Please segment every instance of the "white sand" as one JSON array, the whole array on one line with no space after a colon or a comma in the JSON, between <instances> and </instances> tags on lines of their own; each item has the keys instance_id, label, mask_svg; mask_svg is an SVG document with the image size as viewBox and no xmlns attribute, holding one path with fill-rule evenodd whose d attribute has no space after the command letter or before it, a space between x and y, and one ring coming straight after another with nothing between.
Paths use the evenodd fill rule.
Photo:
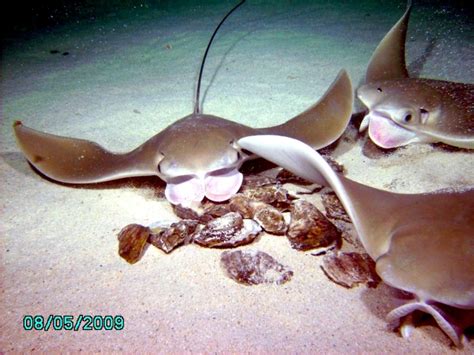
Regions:
<instances>
[{"instance_id":1,"label":"white sand","mask_svg":"<svg viewBox=\"0 0 474 355\"><path fill-rule=\"evenodd\" d=\"M285 285L245 287L228 280L218 266L221 252L189 245L166 255L151 247L141 261L131 267L118 256L116 234L127 223L148 224L157 220L175 218L168 203L155 197L150 185L129 186L131 181L79 188L50 183L32 171L15 144L11 126L14 119L21 119L26 125L52 133L91 139L114 151L129 151L175 120L191 113L194 84L201 57L212 28L232 4L184 8L177 12L164 9L134 10L133 15L119 13L102 22L78 23L7 46L2 57L0 169L1 216L0 221L1 292L0 301L0 352L61 351L262 352L356 352L443 353L451 351L449 339L430 321L417 328L409 340L404 340L387 325L384 317L395 304L391 289L382 284L376 289L357 288L348 290L329 281L319 268L320 258L291 249L285 237L264 236L249 248L264 250L294 270L294 278ZM404 5L364 1L349 9L348 4L301 4L297 2L246 4L225 23L211 52L203 81L204 111L250 125L262 127L283 122L316 102L342 67L350 72L355 86L360 82L370 55L380 39L403 12ZM362 141L352 142L342 142L332 155L348 169L348 176L366 184L396 191L417 192L474 185L474 154L463 151L450 152L433 146L411 146L374 160L361 154ZM427 58L420 76L474 82L472 26L463 14L446 8L414 7L408 41L409 64L422 56L432 38L437 44ZM23 315L122 315L126 323L123 331L25 331L22 327ZM52 49L71 52L66 56L49 54ZM472 338L462 352L474 353Z\"/></svg>"}]
</instances>

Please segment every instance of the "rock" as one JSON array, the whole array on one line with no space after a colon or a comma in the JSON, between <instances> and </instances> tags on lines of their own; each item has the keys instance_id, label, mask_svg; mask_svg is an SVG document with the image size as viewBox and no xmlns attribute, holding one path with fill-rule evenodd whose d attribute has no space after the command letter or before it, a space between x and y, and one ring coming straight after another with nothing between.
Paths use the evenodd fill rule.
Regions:
<instances>
[{"instance_id":1,"label":"rock","mask_svg":"<svg viewBox=\"0 0 474 355\"><path fill-rule=\"evenodd\" d=\"M321 267L329 279L342 286L349 288L351 288L361 283L365 284L369 287L376 287L381 281L380 277L376 274L375 267L375 263L368 254L363 254L351 252L346 253L340 252L342 253L335 253L324 256L322 265Z\"/></svg>"},{"instance_id":2,"label":"rock","mask_svg":"<svg viewBox=\"0 0 474 355\"><path fill-rule=\"evenodd\" d=\"M215 219L209 222L199 231L194 235L194 242L202 246L214 248L225 248L234 247L250 243L256 238L261 229L256 222L248 219L244 220L240 214L236 212L231 212L223 216Z\"/></svg>"},{"instance_id":3,"label":"rock","mask_svg":"<svg viewBox=\"0 0 474 355\"><path fill-rule=\"evenodd\" d=\"M341 234L337 228L312 204L304 200L297 200L292 203L291 210L291 221L288 229L287 236L293 248L299 250L307 250L322 247L326 247L334 243L341 244Z\"/></svg>"},{"instance_id":4,"label":"rock","mask_svg":"<svg viewBox=\"0 0 474 355\"><path fill-rule=\"evenodd\" d=\"M283 284L290 280L293 275L293 271L276 261L273 257L266 253L259 251L244 251L238 250L224 252L221 256L221 266L228 277L239 283L247 285L254 285L266 283Z\"/></svg>"},{"instance_id":5,"label":"rock","mask_svg":"<svg viewBox=\"0 0 474 355\"><path fill-rule=\"evenodd\" d=\"M147 241L149 236L151 232L149 228L141 225L135 224L130 224L125 227L120 231L118 235L119 245L119 255L127 261L128 263L133 264L137 262L142 256L144 252L147 245Z\"/></svg>"}]
</instances>

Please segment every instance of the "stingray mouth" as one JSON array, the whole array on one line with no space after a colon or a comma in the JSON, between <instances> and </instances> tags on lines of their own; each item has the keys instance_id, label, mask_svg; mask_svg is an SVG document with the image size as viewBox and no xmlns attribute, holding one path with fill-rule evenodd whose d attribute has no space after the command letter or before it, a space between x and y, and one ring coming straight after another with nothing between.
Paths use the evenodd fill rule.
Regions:
<instances>
[{"instance_id":1,"label":"stingray mouth","mask_svg":"<svg viewBox=\"0 0 474 355\"><path fill-rule=\"evenodd\" d=\"M243 179L243 175L236 168L231 170L217 174L210 174L203 177L198 176L194 176L186 180L179 179L167 183L165 191L165 196L170 203L177 205L189 206L197 202L201 202L206 196L210 201L221 202L227 200L236 193L240 189Z\"/></svg>"},{"instance_id":2,"label":"stingray mouth","mask_svg":"<svg viewBox=\"0 0 474 355\"><path fill-rule=\"evenodd\" d=\"M383 113L377 111L373 111L366 115L360 126L359 131L364 131L368 126L369 130L369 136L374 143L380 147L386 149L399 147L408 144L416 138L416 133L402 127L396 123L388 116Z\"/></svg>"}]
</instances>

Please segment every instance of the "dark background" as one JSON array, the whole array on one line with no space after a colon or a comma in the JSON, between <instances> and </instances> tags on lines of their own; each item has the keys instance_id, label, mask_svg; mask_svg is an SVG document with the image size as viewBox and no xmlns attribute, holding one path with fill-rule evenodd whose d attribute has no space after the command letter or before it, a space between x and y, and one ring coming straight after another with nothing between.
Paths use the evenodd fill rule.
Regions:
<instances>
[{"instance_id":1,"label":"dark background","mask_svg":"<svg viewBox=\"0 0 474 355\"><path fill-rule=\"evenodd\" d=\"M211 3L224 2L220 0L208 0L204 1L194 0L78 0L45 0L13 1L2 1L1 8L2 37L15 36L42 29L63 25L70 22L97 19L114 12L133 10L141 11L150 8L160 8L172 11L174 7L191 6L204 6ZM435 7L454 7L470 16L474 16L474 0L415 0L413 4L429 4ZM277 6L280 2L293 0L268 0ZM382 7L384 2L389 0L379 0ZM225 1L231 4L238 3L234 1ZM300 3L305 1L294 0ZM257 3L263 0L256 0ZM248 0L249 4L253 0Z\"/></svg>"}]
</instances>

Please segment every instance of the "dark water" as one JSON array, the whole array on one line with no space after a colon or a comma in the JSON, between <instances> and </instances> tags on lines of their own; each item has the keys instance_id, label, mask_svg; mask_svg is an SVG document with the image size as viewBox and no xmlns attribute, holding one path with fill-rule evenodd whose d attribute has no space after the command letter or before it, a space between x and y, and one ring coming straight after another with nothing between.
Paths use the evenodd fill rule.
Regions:
<instances>
[{"instance_id":1,"label":"dark water","mask_svg":"<svg viewBox=\"0 0 474 355\"><path fill-rule=\"evenodd\" d=\"M24 35L30 32L62 26L71 23L85 21L97 21L121 13L125 16L133 17L148 9L160 9L172 12L179 11L184 7L202 7L220 5L230 7L238 1L226 1L212 0L208 1L188 0L158 0L154 1L134 0L93 0L75 1L59 0L33 1L20 1L6 2L2 4L2 38L8 38L12 36ZM431 6L435 9L450 9L472 18L474 6L472 1L466 0L420 0L414 2L415 6L427 7ZM313 4L317 1L248 1L249 5L266 3L270 6L277 7L288 3L300 6L305 3ZM354 3L354 6L369 2L386 7L387 1L359 1ZM403 1L398 2L403 5Z\"/></svg>"}]
</instances>

